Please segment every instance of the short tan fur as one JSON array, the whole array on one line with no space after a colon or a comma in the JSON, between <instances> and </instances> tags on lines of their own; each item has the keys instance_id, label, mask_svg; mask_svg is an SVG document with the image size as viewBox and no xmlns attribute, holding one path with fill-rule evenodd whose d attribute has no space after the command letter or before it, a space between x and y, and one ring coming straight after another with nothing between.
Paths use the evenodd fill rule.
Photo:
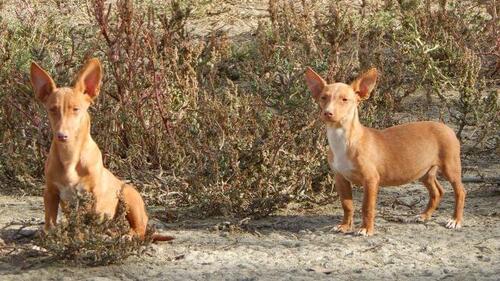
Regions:
<instances>
[{"instance_id":1,"label":"short tan fur","mask_svg":"<svg viewBox=\"0 0 500 281\"><path fill-rule=\"evenodd\" d=\"M102 155L97 145L90 135L90 117L87 110L99 94L102 75L102 68L98 59L91 59L85 65L77 76L75 84L71 87L64 87L58 88L48 73L35 63L32 63L30 71L31 81L36 97L46 108L53 136L49 154L45 166L45 176L46 184L44 192L45 220L45 229L48 229L56 224L59 205L64 208L68 201L73 198L78 190L90 192L95 198L95 211L113 218L117 208L120 193L127 207L127 219L130 224L132 234L144 238L148 221L143 199L137 190L119 179L103 166ZM153 240L160 241L165 241L173 239L173 237L154 234Z\"/></svg>"},{"instance_id":2,"label":"short tan fur","mask_svg":"<svg viewBox=\"0 0 500 281\"><path fill-rule=\"evenodd\" d=\"M405 184L419 179L429 191L430 198L426 209L418 216L418 220L428 220L438 205L443 195L444 191L437 179L438 171L449 181L455 192L455 209L453 217L447 224L447 228L460 228L462 224L465 193L461 178L460 144L452 129L442 123L436 122L416 122L395 126L381 130L365 127L359 122L358 105L369 97L376 84L378 73L375 67L362 74L350 84L338 83L329 84L311 68L307 68L305 72L306 83L320 109L320 118L326 125L329 144L328 161L330 166L336 173L336 189L339 195L344 212L343 221L335 228L341 232L349 232L352 228L354 210L352 196L352 184L363 186L364 194L362 206L362 224L357 233L361 235L372 235L374 231L374 220L377 194L380 186L393 186Z\"/></svg>"}]
</instances>

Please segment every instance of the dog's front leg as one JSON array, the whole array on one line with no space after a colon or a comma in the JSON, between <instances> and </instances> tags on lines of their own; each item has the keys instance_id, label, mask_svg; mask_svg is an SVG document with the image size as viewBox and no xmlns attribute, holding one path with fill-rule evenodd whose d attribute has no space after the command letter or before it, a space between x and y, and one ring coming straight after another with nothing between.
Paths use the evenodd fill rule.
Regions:
<instances>
[{"instance_id":1,"label":"dog's front leg","mask_svg":"<svg viewBox=\"0 0 500 281\"><path fill-rule=\"evenodd\" d=\"M56 189L52 186L47 185L44 191L44 199L45 217L45 221L44 230L47 231L52 227L56 225L57 215L59 206L60 198L58 193Z\"/></svg>"},{"instance_id":2,"label":"dog's front leg","mask_svg":"<svg viewBox=\"0 0 500 281\"><path fill-rule=\"evenodd\" d=\"M364 236L369 236L373 235L374 229L374 225L376 202L377 195L379 186L378 185L378 181L373 180L365 183L364 186L364 194L362 210L362 225L356 234Z\"/></svg>"},{"instance_id":3,"label":"dog's front leg","mask_svg":"<svg viewBox=\"0 0 500 281\"><path fill-rule=\"evenodd\" d=\"M335 184L336 189L341 201L342 207L344 212L343 219L341 224L336 226L335 229L336 231L344 233L348 232L352 229L353 219L353 211L352 188L351 183L347 180L339 173L336 173Z\"/></svg>"}]
</instances>

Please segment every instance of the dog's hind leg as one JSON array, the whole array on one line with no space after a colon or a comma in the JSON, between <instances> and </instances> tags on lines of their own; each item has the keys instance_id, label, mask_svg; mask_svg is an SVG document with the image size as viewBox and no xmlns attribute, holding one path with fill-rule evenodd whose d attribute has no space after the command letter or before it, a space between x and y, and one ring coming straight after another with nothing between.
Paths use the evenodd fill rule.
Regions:
<instances>
[{"instance_id":1,"label":"dog's hind leg","mask_svg":"<svg viewBox=\"0 0 500 281\"><path fill-rule=\"evenodd\" d=\"M462 183L461 176L460 160L458 160L458 165L448 165L443 168L443 174L445 178L449 181L452 186L454 190L455 196L455 206L453 218L449 220L445 227L453 229L459 228L462 226L463 216L463 212L465 201L465 190ZM451 163L455 164L456 162Z\"/></svg>"},{"instance_id":2,"label":"dog's hind leg","mask_svg":"<svg viewBox=\"0 0 500 281\"><path fill-rule=\"evenodd\" d=\"M451 181L450 182L454 190L455 194L455 207L454 212L453 219L450 219L446 226L449 228L459 228L462 226L463 216L463 212L465 201L465 191L460 178L459 180Z\"/></svg>"},{"instance_id":3,"label":"dog's hind leg","mask_svg":"<svg viewBox=\"0 0 500 281\"><path fill-rule=\"evenodd\" d=\"M436 177L435 181L435 185L437 188L437 189L440 197L441 199L444 194L445 193L443 188L437 179Z\"/></svg>"},{"instance_id":4,"label":"dog's hind leg","mask_svg":"<svg viewBox=\"0 0 500 281\"><path fill-rule=\"evenodd\" d=\"M144 202L141 196L137 190L133 187L129 185L124 185L122 191L123 199L127 207L127 212L126 217L130 225L131 229L131 234L139 236L142 239L144 239L147 231L148 218ZM169 241L174 239L174 237L166 235L162 235L157 233L153 233L151 238L153 242L156 241Z\"/></svg>"},{"instance_id":5,"label":"dog's hind leg","mask_svg":"<svg viewBox=\"0 0 500 281\"><path fill-rule=\"evenodd\" d=\"M138 191L130 185L124 185L122 191L122 196L125 204L127 208L127 212L126 217L130 225L132 234L139 236L140 238L144 238L148 221L148 218L146 213L145 206L144 202Z\"/></svg>"},{"instance_id":6,"label":"dog's hind leg","mask_svg":"<svg viewBox=\"0 0 500 281\"><path fill-rule=\"evenodd\" d=\"M426 209L416 218L420 221L425 221L431 218L433 213L438 206L442 196L445 192L439 183L436 178L437 174L438 167L433 165L429 170L421 179L421 183L422 182L429 192L429 200Z\"/></svg>"}]
</instances>

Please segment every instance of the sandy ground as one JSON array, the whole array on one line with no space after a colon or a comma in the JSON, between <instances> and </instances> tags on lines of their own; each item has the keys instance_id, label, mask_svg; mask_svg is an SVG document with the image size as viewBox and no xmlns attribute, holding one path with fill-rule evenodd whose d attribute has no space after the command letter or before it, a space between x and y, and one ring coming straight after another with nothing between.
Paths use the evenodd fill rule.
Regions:
<instances>
[{"instance_id":1,"label":"sandy ground","mask_svg":"<svg viewBox=\"0 0 500 281\"><path fill-rule=\"evenodd\" d=\"M224 32L230 37L234 37L240 35L247 36L254 32L258 25L259 21L264 20L268 20L268 5L267 1L261 0L249 0L237 1L226 0L222 1L209 1L194 8L192 12L192 17L187 24L187 31L196 36L203 37L208 35L212 32Z\"/></svg>"},{"instance_id":2,"label":"sandy ground","mask_svg":"<svg viewBox=\"0 0 500 281\"><path fill-rule=\"evenodd\" d=\"M428 191L416 184L396 188L385 188L381 190L378 202L378 215L376 221L376 235L368 238L335 233L331 229L340 219L342 213L337 199L330 204L315 206L305 209L303 205L291 205L274 216L264 219L246 222L239 226L237 221L225 223L225 218L202 220L183 220L167 225L155 220L158 229L178 237L174 242L154 245L141 257L131 257L122 264L103 267L83 268L56 263L36 263L29 259L17 260L6 257L0 263L0 280L316 280L320 279L357 280L500 280L500 188L496 185L467 184L468 195L466 203L464 228L457 230L448 230L443 225L453 211L453 194L449 185L445 184L446 193L440 208L430 222L422 224L407 221L425 207ZM42 222L43 211L41 198L35 197L14 198L0 196L0 228L11 221L28 220ZM10 246L16 246L15 226L2 230L1 237ZM355 190L355 199L359 210L362 193L360 189ZM359 224L360 215L358 210L355 222Z\"/></svg>"}]
</instances>

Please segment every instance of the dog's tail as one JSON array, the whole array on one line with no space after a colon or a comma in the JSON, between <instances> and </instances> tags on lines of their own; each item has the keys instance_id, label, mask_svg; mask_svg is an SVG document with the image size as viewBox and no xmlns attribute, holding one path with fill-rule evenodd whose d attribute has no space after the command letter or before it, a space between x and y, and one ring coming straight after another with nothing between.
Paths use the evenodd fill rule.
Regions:
<instances>
[{"instance_id":1,"label":"dog's tail","mask_svg":"<svg viewBox=\"0 0 500 281\"><path fill-rule=\"evenodd\" d=\"M155 242L170 241L175 239L175 237L166 235L163 235L155 233L155 234L152 235L152 241Z\"/></svg>"}]
</instances>

